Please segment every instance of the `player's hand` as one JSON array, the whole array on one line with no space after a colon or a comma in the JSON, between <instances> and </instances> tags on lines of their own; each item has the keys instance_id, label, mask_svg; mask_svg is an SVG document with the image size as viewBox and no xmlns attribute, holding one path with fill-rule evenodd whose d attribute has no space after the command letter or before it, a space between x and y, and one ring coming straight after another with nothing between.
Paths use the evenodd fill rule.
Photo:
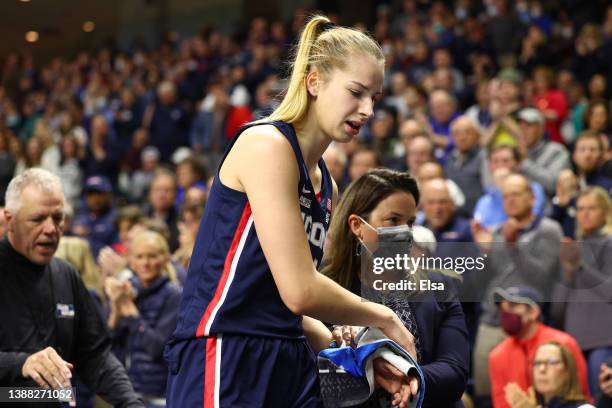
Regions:
<instances>
[{"instance_id":1,"label":"player's hand","mask_svg":"<svg viewBox=\"0 0 612 408\"><path fill-rule=\"evenodd\" d=\"M417 356L414 337L395 313L390 310L392 314L392 322L386 327L380 327L381 331L391 340L395 341L399 345L412 356L415 361L417 360Z\"/></svg>"},{"instance_id":2,"label":"player's hand","mask_svg":"<svg viewBox=\"0 0 612 408\"><path fill-rule=\"evenodd\" d=\"M26 378L31 378L41 387L45 389L58 389L71 387L70 379L72 375L70 370L74 368L71 363L64 361L52 347L48 347L29 356L26 360L22 367L22 376Z\"/></svg>"},{"instance_id":3,"label":"player's hand","mask_svg":"<svg viewBox=\"0 0 612 408\"><path fill-rule=\"evenodd\" d=\"M381 358L378 358L373 361L374 375L376 383L386 391L393 396L392 405L402 407L406 407L410 400L417 395L419 383L417 377L407 376L387 361Z\"/></svg>"}]
</instances>

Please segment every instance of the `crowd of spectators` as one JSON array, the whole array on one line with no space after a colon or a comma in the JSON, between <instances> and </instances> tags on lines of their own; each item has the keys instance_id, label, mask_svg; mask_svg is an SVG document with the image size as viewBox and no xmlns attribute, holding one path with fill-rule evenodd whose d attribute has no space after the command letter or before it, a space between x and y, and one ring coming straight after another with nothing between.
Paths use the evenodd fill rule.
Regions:
<instances>
[{"instance_id":1,"label":"crowd of spectators","mask_svg":"<svg viewBox=\"0 0 612 408\"><path fill-rule=\"evenodd\" d=\"M371 31L386 55L384 93L370 122L351 143L331 145L323 157L341 190L372 167L382 166L408 171L418 180L423 196L418 222L432 230L438 242L472 242L482 252L487 242L523 243L522 254L510 249L487 249L499 261L485 292L492 295L499 287L520 286L548 295L547 276L556 276L574 286L609 279L612 268L612 114L612 8L605 1L481 0L434 1L406 0L377 5L373 26L357 23L355 27ZM289 22L256 18L229 35L210 26L196 36L162 41L157 48L85 50L70 58L58 57L39 65L30 54L9 54L2 60L0 91L0 201L11 178L31 167L43 167L61 176L68 206L66 234L86 239L96 264L97 272L88 267L86 282L115 330L119 357L132 362L129 372L137 386L148 381L143 375L154 375L162 351L150 348L162 344L174 312L159 305L159 295L173 298L184 280L211 179L226 146L241 125L271 113L283 89L287 55L310 10L298 9ZM612 357L612 312L609 293L601 292L601 302L567 303L570 307L533 307L535 319L567 332L577 365L586 361L589 387L579 372L585 398L612 398L612 371L604 366ZM484 302L481 308L464 304L474 356L469 392L480 407L490 406L489 374L494 385L494 406L513 406L495 374L501 370L488 355L505 338L498 305ZM133 255L144 252L141 243L154 247L156 276L142 280L145 268ZM505 302L502 310L521 309L527 317L531 304ZM163 397L161 387L140 390L154 399ZM516 269L515 280L505 280L501 269ZM507 379L527 389L529 379ZM140 331L139 341L126 342L126 337ZM340 13L329 16L345 25ZM548 369L542 363L534 371ZM144 337L156 340L141 344ZM151 229L155 235L141 235Z\"/></svg>"}]
</instances>

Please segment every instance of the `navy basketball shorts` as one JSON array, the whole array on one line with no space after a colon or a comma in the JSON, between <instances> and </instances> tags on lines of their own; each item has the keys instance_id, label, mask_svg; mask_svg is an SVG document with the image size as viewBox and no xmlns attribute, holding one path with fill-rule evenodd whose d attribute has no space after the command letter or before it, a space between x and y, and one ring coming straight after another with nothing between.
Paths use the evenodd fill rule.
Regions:
<instances>
[{"instance_id":1,"label":"navy basketball shorts","mask_svg":"<svg viewBox=\"0 0 612 408\"><path fill-rule=\"evenodd\" d=\"M204 408L237 408L241 407L258 408L322 408L322 403L320 393L316 357L305 340L292 340L223 334L178 342L168 346L165 354L169 364L169 373L166 398L168 407L173 408L204 407Z\"/></svg>"}]
</instances>

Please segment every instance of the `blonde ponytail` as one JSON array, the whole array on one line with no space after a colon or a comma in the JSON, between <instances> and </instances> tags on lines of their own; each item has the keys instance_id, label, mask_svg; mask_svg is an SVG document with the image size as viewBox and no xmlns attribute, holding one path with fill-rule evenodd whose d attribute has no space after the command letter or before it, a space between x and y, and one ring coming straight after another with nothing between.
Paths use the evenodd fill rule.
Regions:
<instances>
[{"instance_id":1,"label":"blonde ponytail","mask_svg":"<svg viewBox=\"0 0 612 408\"><path fill-rule=\"evenodd\" d=\"M369 54L375 57L377 61L384 62L384 56L379 46L372 38L360 31L344 27L331 26L331 22L327 17L316 15L309 20L302 32L295 53L295 58L287 90L280 104L273 113L261 121L273 121L278 120L293 123L300 121L308 111L309 105L309 98L305 78L311 68L317 67L322 74L329 74L333 68L344 68L350 56L355 53Z\"/></svg>"},{"instance_id":2,"label":"blonde ponytail","mask_svg":"<svg viewBox=\"0 0 612 408\"><path fill-rule=\"evenodd\" d=\"M269 116L268 120L282 120L291 123L298 121L305 115L308 107L308 95L305 83L305 78L309 68L310 56L316 37L320 34L321 28L324 24L331 23L328 18L321 16L314 16L306 25L302 31L295 55L292 71L287 91L281 103L273 113Z\"/></svg>"}]
</instances>

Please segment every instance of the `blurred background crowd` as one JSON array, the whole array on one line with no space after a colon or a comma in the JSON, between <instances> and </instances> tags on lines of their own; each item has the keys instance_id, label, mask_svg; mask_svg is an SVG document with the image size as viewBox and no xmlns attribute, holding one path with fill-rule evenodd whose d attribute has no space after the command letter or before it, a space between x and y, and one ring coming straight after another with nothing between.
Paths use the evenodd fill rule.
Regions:
<instances>
[{"instance_id":1,"label":"blurred background crowd","mask_svg":"<svg viewBox=\"0 0 612 408\"><path fill-rule=\"evenodd\" d=\"M612 7L604 1L554 0L472 0L438 1L407 0L371 3L372 14L360 21L345 21L342 8L319 5L337 23L369 31L381 46L386 57L384 92L368 125L348 144L332 144L323 157L341 190L368 170L380 166L408 171L419 181L422 197L418 222L431 230L436 242L520 242L530 246L532 264L509 257L515 268L531 273L557 274L571 284L579 280L586 263L598 279L612 275L612 145ZM90 291L97 297L115 341L117 355L124 361L137 391L163 398L166 380L161 347L173 330L177 304L213 174L229 141L243 124L270 114L283 91L292 44L312 9L297 7L289 21L256 17L228 32L210 24L194 36L164 35L154 47L135 42L130 48L107 45L39 61L30 53L15 52L0 56L0 201L11 178L31 167L43 167L61 176L68 202L66 231L58 254L77 265ZM536 320L543 328L552 326L570 336L583 365L584 395L595 402L612 394L612 374L604 365L612 356L612 317L609 291L606 300L563 308L545 307L531 288L546 295L546 284L528 277L511 284L520 286L522 296L503 297L524 321ZM489 359L489 352L510 333L486 306L465 304L465 311L473 352L472 378L467 390L475 406L510 406L511 391L495 377L506 362ZM148 330L132 326L133 307L138 307ZM593 257L581 255L585 245L574 246L576 241L594 243ZM533 369L546 371L553 357ZM490 284L491 289L509 284L500 280ZM558 240L556 251L546 245Z\"/></svg>"}]
</instances>

